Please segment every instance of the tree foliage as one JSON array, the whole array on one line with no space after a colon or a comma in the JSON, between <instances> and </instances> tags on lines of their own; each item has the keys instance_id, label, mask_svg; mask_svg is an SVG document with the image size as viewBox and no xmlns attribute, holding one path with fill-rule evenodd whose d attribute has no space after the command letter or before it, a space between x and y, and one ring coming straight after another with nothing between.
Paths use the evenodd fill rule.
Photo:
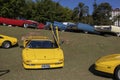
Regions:
<instances>
[{"instance_id":1,"label":"tree foliage","mask_svg":"<svg viewBox=\"0 0 120 80\"><path fill-rule=\"evenodd\" d=\"M71 10L68 8L61 6L58 2L54 2L51 0L33 0L35 1L31 0L0 0L0 16L4 17L13 18L22 18L35 20L40 22L53 21L69 21L71 20L72 10Z\"/></svg>"},{"instance_id":2,"label":"tree foliage","mask_svg":"<svg viewBox=\"0 0 120 80\"><path fill-rule=\"evenodd\" d=\"M92 6L94 6L94 10L92 15L89 14L89 7L83 3L81 2L79 2L77 6L72 10L66 7L61 6L59 2L55 2L51 0L0 0L0 16L3 17L19 19L27 19L36 20L36 21L45 23L47 21L54 22L52 21L69 22L69 21L76 22L81 22L89 24L101 25L104 24L104 25L106 24L110 24L112 23L109 18L111 17L110 13L112 9L111 8L110 4L108 3L102 3L98 5L96 3Z\"/></svg>"},{"instance_id":3,"label":"tree foliage","mask_svg":"<svg viewBox=\"0 0 120 80\"><path fill-rule=\"evenodd\" d=\"M25 1L23 0L0 0L0 4L3 6L0 6L0 16L6 17L13 18L21 17L24 13L23 12L23 6L25 5Z\"/></svg>"},{"instance_id":4,"label":"tree foliage","mask_svg":"<svg viewBox=\"0 0 120 80\"><path fill-rule=\"evenodd\" d=\"M112 24L112 21L110 20L112 8L109 3L101 3L101 5L100 3L94 11L93 14L94 24L97 25L107 25L110 24L108 25Z\"/></svg>"},{"instance_id":5,"label":"tree foliage","mask_svg":"<svg viewBox=\"0 0 120 80\"><path fill-rule=\"evenodd\" d=\"M78 21L84 22L84 21L87 15L88 17L89 14L89 7L87 6L85 6L85 4L81 2L80 2L77 7L74 8L72 18L73 20Z\"/></svg>"}]
</instances>

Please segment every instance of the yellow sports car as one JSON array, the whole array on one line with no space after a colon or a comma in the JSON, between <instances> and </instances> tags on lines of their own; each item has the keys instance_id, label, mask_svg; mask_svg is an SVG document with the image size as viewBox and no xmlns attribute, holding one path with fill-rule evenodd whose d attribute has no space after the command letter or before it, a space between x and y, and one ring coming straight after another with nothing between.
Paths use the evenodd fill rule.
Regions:
<instances>
[{"instance_id":1,"label":"yellow sports car","mask_svg":"<svg viewBox=\"0 0 120 80\"><path fill-rule=\"evenodd\" d=\"M98 59L95 64L95 69L102 72L113 74L117 80L120 80L120 54L110 54L112 55L105 56Z\"/></svg>"},{"instance_id":2,"label":"yellow sports car","mask_svg":"<svg viewBox=\"0 0 120 80\"><path fill-rule=\"evenodd\" d=\"M52 28L52 31L54 38L55 41L53 41L46 37L42 36L30 36L24 39L23 47L24 45L24 47L22 51L23 67L26 69L39 69L54 68L63 67L64 65L64 59L63 50L60 48L58 34L58 29L54 30Z\"/></svg>"},{"instance_id":3,"label":"yellow sports car","mask_svg":"<svg viewBox=\"0 0 120 80\"><path fill-rule=\"evenodd\" d=\"M6 49L11 47L17 44L18 42L16 38L3 35L0 34L0 45L2 48L6 48Z\"/></svg>"}]
</instances>

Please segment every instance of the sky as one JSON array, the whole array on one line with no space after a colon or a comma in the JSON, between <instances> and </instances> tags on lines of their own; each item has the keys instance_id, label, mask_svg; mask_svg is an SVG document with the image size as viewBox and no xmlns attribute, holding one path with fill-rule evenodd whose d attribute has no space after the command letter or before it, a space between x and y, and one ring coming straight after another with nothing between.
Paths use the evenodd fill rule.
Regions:
<instances>
[{"instance_id":1,"label":"sky","mask_svg":"<svg viewBox=\"0 0 120 80\"><path fill-rule=\"evenodd\" d=\"M90 15L93 11L93 6L94 0L54 0L52 1L59 2L62 6L67 7L71 9L74 9L76 6L77 8L77 6L79 2L83 2L85 5L89 7L89 9ZM120 0L96 0L96 3L99 4L104 2L108 2L112 7L113 9L118 8L120 8Z\"/></svg>"}]
</instances>

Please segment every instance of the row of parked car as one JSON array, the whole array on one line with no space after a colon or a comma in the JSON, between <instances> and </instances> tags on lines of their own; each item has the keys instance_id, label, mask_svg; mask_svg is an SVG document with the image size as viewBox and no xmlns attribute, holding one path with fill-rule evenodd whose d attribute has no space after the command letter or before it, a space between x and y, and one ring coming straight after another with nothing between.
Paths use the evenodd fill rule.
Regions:
<instances>
[{"instance_id":1,"label":"row of parked car","mask_svg":"<svg viewBox=\"0 0 120 80\"><path fill-rule=\"evenodd\" d=\"M57 26L60 31L71 31L78 30L82 31L86 33L91 33L98 34L102 35L100 34L104 35L110 33L112 33L119 37L120 35L120 28L119 26L109 25L102 25L100 26L96 25L92 25L81 23L64 22L60 22L56 21L52 22L46 22L46 24L40 23L36 21L30 20L25 20L13 19L0 17L0 24L5 25L18 26L26 28L31 27L29 28L44 29L50 29L50 26L52 23L53 27Z\"/></svg>"},{"instance_id":2,"label":"row of parked car","mask_svg":"<svg viewBox=\"0 0 120 80\"><path fill-rule=\"evenodd\" d=\"M92 33L102 35L111 34L111 33L116 35L116 36L120 37L120 27L119 26L109 25L103 25L99 26L95 25L91 25L82 23L78 23L66 22L60 22L54 21L53 23L49 22L46 22L45 29L50 29L50 25L52 24L54 26L58 26L59 30L62 31L76 31L77 30L82 31L86 33Z\"/></svg>"}]
</instances>

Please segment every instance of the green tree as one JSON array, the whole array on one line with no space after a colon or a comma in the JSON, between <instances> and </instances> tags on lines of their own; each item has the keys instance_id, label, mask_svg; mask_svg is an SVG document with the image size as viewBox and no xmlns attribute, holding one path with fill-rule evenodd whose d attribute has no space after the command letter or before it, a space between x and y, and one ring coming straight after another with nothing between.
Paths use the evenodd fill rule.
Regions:
<instances>
[{"instance_id":1,"label":"green tree","mask_svg":"<svg viewBox=\"0 0 120 80\"><path fill-rule=\"evenodd\" d=\"M97 5L96 0L94 0L93 8L95 8L93 10L95 11L97 9Z\"/></svg>"},{"instance_id":2,"label":"green tree","mask_svg":"<svg viewBox=\"0 0 120 80\"><path fill-rule=\"evenodd\" d=\"M15 18L21 17L25 14L23 12L25 4L25 0L11 0L10 5L11 13L14 15L10 15Z\"/></svg>"},{"instance_id":3,"label":"green tree","mask_svg":"<svg viewBox=\"0 0 120 80\"><path fill-rule=\"evenodd\" d=\"M22 10L24 14L23 17L26 19L34 19L36 8L36 3L32 1L34 0L26 0L25 5L23 8L23 10Z\"/></svg>"},{"instance_id":4,"label":"green tree","mask_svg":"<svg viewBox=\"0 0 120 80\"><path fill-rule=\"evenodd\" d=\"M93 15L94 24L97 25L108 25L112 24L112 21L110 20L111 14L110 13L112 9L112 8L109 3L102 3L100 4L99 4L95 10L93 12L92 17Z\"/></svg>"},{"instance_id":5,"label":"green tree","mask_svg":"<svg viewBox=\"0 0 120 80\"><path fill-rule=\"evenodd\" d=\"M55 11L54 13L55 7L54 8L55 4L56 3L54 3L50 0L37 0L35 4L36 4L35 10L34 19L41 22L50 21L54 18L51 16L54 16ZM49 5L48 6L48 4L49 4Z\"/></svg>"},{"instance_id":6,"label":"green tree","mask_svg":"<svg viewBox=\"0 0 120 80\"><path fill-rule=\"evenodd\" d=\"M15 18L20 17L24 14L22 10L23 10L23 6L25 5L25 0L0 0L0 5L1 3L2 7L0 6L1 7L0 12L0 16L12 18Z\"/></svg>"},{"instance_id":7,"label":"green tree","mask_svg":"<svg viewBox=\"0 0 120 80\"><path fill-rule=\"evenodd\" d=\"M69 9L69 8L61 6L59 3L60 2L54 2L51 0L33 0L35 1L31 0L0 0L0 16L10 18L20 18L31 19L39 22L43 22L50 21L50 22L55 21L69 21L71 20L72 10Z\"/></svg>"},{"instance_id":8,"label":"green tree","mask_svg":"<svg viewBox=\"0 0 120 80\"><path fill-rule=\"evenodd\" d=\"M71 10L67 8L65 8L58 3L60 2L54 2L51 0L36 0L35 6L36 5L35 9L34 13L35 11L34 18L34 19L40 22L44 22L49 21L51 22L56 21L66 21L71 19L72 10Z\"/></svg>"},{"instance_id":9,"label":"green tree","mask_svg":"<svg viewBox=\"0 0 120 80\"><path fill-rule=\"evenodd\" d=\"M0 16L7 17L8 16L9 8L9 2L11 1L7 0L0 0Z\"/></svg>"},{"instance_id":10,"label":"green tree","mask_svg":"<svg viewBox=\"0 0 120 80\"><path fill-rule=\"evenodd\" d=\"M77 7L74 8L73 12L72 19L76 21L81 21L81 22L85 20L85 16L88 16L89 14L89 7L87 6L85 6L85 4L81 2L80 2Z\"/></svg>"}]
</instances>

